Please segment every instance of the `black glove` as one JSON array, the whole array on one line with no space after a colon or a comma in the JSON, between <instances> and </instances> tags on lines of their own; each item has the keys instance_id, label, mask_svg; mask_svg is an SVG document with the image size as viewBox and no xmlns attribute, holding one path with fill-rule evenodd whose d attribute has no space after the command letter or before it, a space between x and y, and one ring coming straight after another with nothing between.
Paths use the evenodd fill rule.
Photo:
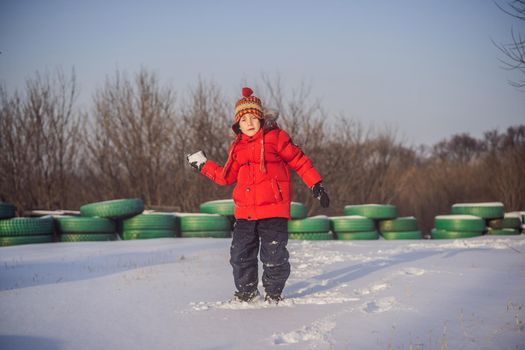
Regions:
<instances>
[{"instance_id":1,"label":"black glove","mask_svg":"<svg viewBox=\"0 0 525 350\"><path fill-rule=\"evenodd\" d=\"M314 185L313 185L311 189L314 197L318 199L319 200L322 207L325 208L329 207L330 201L328 195L325 191L322 182L319 182Z\"/></svg>"},{"instance_id":2,"label":"black glove","mask_svg":"<svg viewBox=\"0 0 525 350\"><path fill-rule=\"evenodd\" d=\"M186 157L189 163L192 167L196 169L200 172L207 160L206 155L203 151L199 151L192 154L188 154Z\"/></svg>"}]
</instances>

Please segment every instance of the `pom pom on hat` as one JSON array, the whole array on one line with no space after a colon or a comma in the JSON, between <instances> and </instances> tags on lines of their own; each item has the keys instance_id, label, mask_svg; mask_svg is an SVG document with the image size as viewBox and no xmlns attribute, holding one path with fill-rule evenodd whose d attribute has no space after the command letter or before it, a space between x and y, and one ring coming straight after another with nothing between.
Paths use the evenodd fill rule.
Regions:
<instances>
[{"instance_id":1,"label":"pom pom on hat","mask_svg":"<svg viewBox=\"0 0 525 350\"><path fill-rule=\"evenodd\" d=\"M253 90L251 88L247 87L243 87L242 90L242 95L245 97L249 97L253 94Z\"/></svg>"}]
</instances>

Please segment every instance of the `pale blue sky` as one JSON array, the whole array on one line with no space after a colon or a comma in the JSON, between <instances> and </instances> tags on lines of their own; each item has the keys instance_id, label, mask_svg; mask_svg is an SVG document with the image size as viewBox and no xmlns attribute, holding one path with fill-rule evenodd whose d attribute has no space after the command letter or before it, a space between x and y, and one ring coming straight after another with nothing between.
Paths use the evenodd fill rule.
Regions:
<instances>
[{"instance_id":1,"label":"pale blue sky","mask_svg":"<svg viewBox=\"0 0 525 350\"><path fill-rule=\"evenodd\" d=\"M491 40L508 42L511 25L525 33L523 24L502 13L491 0L469 0L283 1L64 1L0 0L0 80L9 90L20 89L27 78L40 71L75 67L81 89L80 101L87 104L95 90L118 68L132 74L143 66L158 74L162 82L171 84L180 94L200 78L215 82L234 103L243 82L254 86L263 73L272 74L278 71L285 86L296 87L302 80L312 85L312 97L319 97L331 116L341 112L368 125L394 127L410 144L432 143L456 133L467 132L479 137L486 130L525 123L525 94L508 85L507 80L520 78L518 74L500 69L499 55Z\"/></svg>"}]
</instances>

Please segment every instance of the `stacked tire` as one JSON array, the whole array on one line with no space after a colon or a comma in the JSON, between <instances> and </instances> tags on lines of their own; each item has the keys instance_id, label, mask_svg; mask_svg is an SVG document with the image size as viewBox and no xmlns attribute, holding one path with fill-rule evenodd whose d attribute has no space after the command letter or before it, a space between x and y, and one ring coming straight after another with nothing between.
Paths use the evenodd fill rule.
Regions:
<instances>
[{"instance_id":1,"label":"stacked tire","mask_svg":"<svg viewBox=\"0 0 525 350\"><path fill-rule=\"evenodd\" d=\"M224 199L222 200L217 200L205 202L200 205L200 213L217 214L229 217L233 217L234 215L235 205L232 199Z\"/></svg>"},{"instance_id":2,"label":"stacked tire","mask_svg":"<svg viewBox=\"0 0 525 350\"><path fill-rule=\"evenodd\" d=\"M152 214L140 214L124 220L122 225L123 229L122 238L125 240L147 239L160 238L172 238L178 235L178 224L177 226L178 218L173 214L150 213Z\"/></svg>"},{"instance_id":3,"label":"stacked tire","mask_svg":"<svg viewBox=\"0 0 525 350\"><path fill-rule=\"evenodd\" d=\"M489 235L518 235L522 222L519 215L505 214L503 204L499 202L487 202L483 203L462 203L454 204L451 209L452 215L435 217L435 228L432 232L432 238L444 239L449 238L468 238L482 235L485 233Z\"/></svg>"},{"instance_id":4,"label":"stacked tire","mask_svg":"<svg viewBox=\"0 0 525 350\"><path fill-rule=\"evenodd\" d=\"M503 218L499 219L494 219L488 220L487 225L487 235L519 235L522 227L522 220L519 214L506 213Z\"/></svg>"},{"instance_id":5,"label":"stacked tire","mask_svg":"<svg viewBox=\"0 0 525 350\"><path fill-rule=\"evenodd\" d=\"M201 238L205 237L214 238L227 238L231 236L231 224L227 217L221 215L215 214L187 213L176 213L180 221L180 225L181 237L188 238Z\"/></svg>"},{"instance_id":6,"label":"stacked tire","mask_svg":"<svg viewBox=\"0 0 525 350\"><path fill-rule=\"evenodd\" d=\"M127 219L140 214L144 211L144 203L142 199L136 198L130 199L119 199L92 203L81 206L80 211L81 216L85 218L100 218L114 222L115 227L114 227L112 239L116 238L115 233L123 234L123 220ZM91 241L110 240L110 233L93 232L91 229L91 232L84 233L82 232L78 232L72 236L68 235L60 239L62 241Z\"/></svg>"},{"instance_id":7,"label":"stacked tire","mask_svg":"<svg viewBox=\"0 0 525 350\"><path fill-rule=\"evenodd\" d=\"M305 205L301 203L297 202L291 202L290 209L291 220L292 219L303 219L307 217L307 209Z\"/></svg>"},{"instance_id":8,"label":"stacked tire","mask_svg":"<svg viewBox=\"0 0 525 350\"><path fill-rule=\"evenodd\" d=\"M26 244L47 243L53 241L54 222L52 216L46 216L38 218L32 218L26 217L14 218L16 209L14 205L0 202L0 246L8 246Z\"/></svg>"},{"instance_id":9,"label":"stacked tire","mask_svg":"<svg viewBox=\"0 0 525 350\"><path fill-rule=\"evenodd\" d=\"M379 238L379 234L376 228L374 220L361 215L346 215L348 216L331 217L332 230L334 233L336 239L341 240L375 240Z\"/></svg>"},{"instance_id":10,"label":"stacked tire","mask_svg":"<svg viewBox=\"0 0 525 350\"><path fill-rule=\"evenodd\" d=\"M144 212L144 203L142 199L135 198L133 199L119 199L107 201L92 203L81 206L80 209L81 216L90 217L99 217L117 220L126 219Z\"/></svg>"},{"instance_id":11,"label":"stacked tire","mask_svg":"<svg viewBox=\"0 0 525 350\"><path fill-rule=\"evenodd\" d=\"M115 222L107 218L97 217L84 217L62 216L55 217L55 219L59 233L59 238L61 242L71 242L94 241L110 241L115 240L116 230Z\"/></svg>"},{"instance_id":12,"label":"stacked tire","mask_svg":"<svg viewBox=\"0 0 525 350\"><path fill-rule=\"evenodd\" d=\"M293 219L288 221L288 233L289 239L298 240L329 240L333 239L333 235L330 231L330 219L327 217L322 215L300 219Z\"/></svg>"},{"instance_id":13,"label":"stacked tire","mask_svg":"<svg viewBox=\"0 0 525 350\"><path fill-rule=\"evenodd\" d=\"M397 210L396 206L387 204L363 204L359 205L348 205L344 207L344 215L355 215L364 216L371 219L376 220L382 220L393 219L397 217Z\"/></svg>"},{"instance_id":14,"label":"stacked tire","mask_svg":"<svg viewBox=\"0 0 525 350\"><path fill-rule=\"evenodd\" d=\"M422 234L420 230L418 230L416 217L398 217L400 218L379 221L379 230L381 235L384 239L391 240L397 240L420 239L422 238Z\"/></svg>"},{"instance_id":15,"label":"stacked tire","mask_svg":"<svg viewBox=\"0 0 525 350\"><path fill-rule=\"evenodd\" d=\"M485 221L480 217L472 215L441 215L435 217L435 227L431 232L432 239L448 239L467 238L481 236L485 229Z\"/></svg>"},{"instance_id":16,"label":"stacked tire","mask_svg":"<svg viewBox=\"0 0 525 350\"><path fill-rule=\"evenodd\" d=\"M224 216L229 220L232 228L236 220L234 216L235 206L233 199L223 199L221 200L217 200L205 202L201 204L199 209L200 213L209 214L216 214Z\"/></svg>"},{"instance_id":17,"label":"stacked tire","mask_svg":"<svg viewBox=\"0 0 525 350\"><path fill-rule=\"evenodd\" d=\"M361 205L348 205L344 207L344 215L364 217L372 221L373 225L373 229L367 233L371 238L369 239L378 239L380 234L385 239L389 240L410 239L421 239L422 237L421 231L418 230L417 225L417 220L413 217L398 217L397 209L396 206L388 204L363 204ZM377 238L374 238L373 231L377 232ZM367 225L371 224L363 224Z\"/></svg>"},{"instance_id":18,"label":"stacked tire","mask_svg":"<svg viewBox=\"0 0 525 350\"><path fill-rule=\"evenodd\" d=\"M498 202L493 202L491 203L459 203L452 206L451 214L456 215L471 215L479 217L485 220L499 219L504 217L504 207L502 203Z\"/></svg>"}]
</instances>

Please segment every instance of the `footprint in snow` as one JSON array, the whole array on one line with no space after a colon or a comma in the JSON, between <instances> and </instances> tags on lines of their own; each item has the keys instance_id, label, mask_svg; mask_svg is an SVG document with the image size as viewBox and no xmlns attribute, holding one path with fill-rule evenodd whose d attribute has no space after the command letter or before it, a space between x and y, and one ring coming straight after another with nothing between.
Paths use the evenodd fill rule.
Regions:
<instances>
[{"instance_id":1,"label":"footprint in snow","mask_svg":"<svg viewBox=\"0 0 525 350\"><path fill-rule=\"evenodd\" d=\"M367 295L381 291L386 289L390 287L390 284L386 283L377 283L379 284L375 284L367 288L354 290L354 293L357 295Z\"/></svg>"},{"instance_id":2,"label":"footprint in snow","mask_svg":"<svg viewBox=\"0 0 525 350\"><path fill-rule=\"evenodd\" d=\"M362 306L362 311L369 314L372 313L380 313L388 311L395 305L397 301L394 297L386 297L388 298L383 298L381 299L368 302Z\"/></svg>"},{"instance_id":3,"label":"footprint in snow","mask_svg":"<svg viewBox=\"0 0 525 350\"><path fill-rule=\"evenodd\" d=\"M335 328L336 324L335 322L325 320L321 320L315 322L308 326L305 326L300 329L296 330L286 333L277 333L272 336L274 345L278 345L293 344L303 342L315 341L324 343L328 342L328 337L330 332Z\"/></svg>"},{"instance_id":4,"label":"footprint in snow","mask_svg":"<svg viewBox=\"0 0 525 350\"><path fill-rule=\"evenodd\" d=\"M400 274L410 276L420 276L424 274L426 270L418 268L411 267L413 268L405 268L401 269Z\"/></svg>"}]
</instances>

